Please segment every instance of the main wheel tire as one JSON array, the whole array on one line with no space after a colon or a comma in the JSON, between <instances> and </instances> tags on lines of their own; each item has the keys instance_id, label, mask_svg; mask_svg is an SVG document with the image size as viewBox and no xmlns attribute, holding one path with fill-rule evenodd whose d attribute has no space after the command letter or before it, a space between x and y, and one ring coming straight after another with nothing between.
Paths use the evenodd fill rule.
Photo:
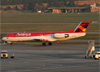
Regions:
<instances>
[{"instance_id":1,"label":"main wheel tire","mask_svg":"<svg viewBox=\"0 0 100 72\"><path fill-rule=\"evenodd\" d=\"M85 60L87 58L85 55Z\"/></svg>"},{"instance_id":2,"label":"main wheel tire","mask_svg":"<svg viewBox=\"0 0 100 72\"><path fill-rule=\"evenodd\" d=\"M97 60L97 58L95 58L93 59Z\"/></svg>"},{"instance_id":3,"label":"main wheel tire","mask_svg":"<svg viewBox=\"0 0 100 72\"><path fill-rule=\"evenodd\" d=\"M52 42L49 42L48 45L52 45Z\"/></svg>"},{"instance_id":4,"label":"main wheel tire","mask_svg":"<svg viewBox=\"0 0 100 72\"><path fill-rule=\"evenodd\" d=\"M46 43L42 43L42 46L46 46Z\"/></svg>"}]
</instances>

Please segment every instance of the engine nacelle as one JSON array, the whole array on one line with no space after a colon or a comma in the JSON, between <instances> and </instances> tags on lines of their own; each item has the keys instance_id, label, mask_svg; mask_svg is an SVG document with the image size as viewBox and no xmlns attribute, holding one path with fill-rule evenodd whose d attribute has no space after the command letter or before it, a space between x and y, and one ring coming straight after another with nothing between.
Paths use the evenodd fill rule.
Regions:
<instances>
[{"instance_id":1,"label":"engine nacelle","mask_svg":"<svg viewBox=\"0 0 100 72\"><path fill-rule=\"evenodd\" d=\"M53 34L53 37L58 38L65 38L69 37L69 34L63 34L59 33L57 34Z\"/></svg>"}]
</instances>

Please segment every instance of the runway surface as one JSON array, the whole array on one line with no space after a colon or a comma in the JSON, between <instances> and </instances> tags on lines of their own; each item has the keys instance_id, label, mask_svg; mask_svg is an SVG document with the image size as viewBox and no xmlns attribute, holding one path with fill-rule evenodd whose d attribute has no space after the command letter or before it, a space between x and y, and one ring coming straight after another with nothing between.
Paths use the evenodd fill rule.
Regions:
<instances>
[{"instance_id":1,"label":"runway surface","mask_svg":"<svg viewBox=\"0 0 100 72\"><path fill-rule=\"evenodd\" d=\"M80 45L76 44L78 45L73 44L75 45L69 44L55 44L52 46L48 46L34 45L28 44L30 45L19 44L15 44L11 46L9 45L1 45L1 50L7 50L9 54L9 58L7 59L0 59L1 64L0 68L1 66L1 72L100 72L99 66L100 60L88 59L86 59L84 58L86 49L87 49L88 45L83 45L85 44L81 45L80 43ZM13 53L15 54L15 58L13 59L10 58L10 55L11 57ZM96 45L96 50L99 50L100 48L100 46Z\"/></svg>"}]
</instances>

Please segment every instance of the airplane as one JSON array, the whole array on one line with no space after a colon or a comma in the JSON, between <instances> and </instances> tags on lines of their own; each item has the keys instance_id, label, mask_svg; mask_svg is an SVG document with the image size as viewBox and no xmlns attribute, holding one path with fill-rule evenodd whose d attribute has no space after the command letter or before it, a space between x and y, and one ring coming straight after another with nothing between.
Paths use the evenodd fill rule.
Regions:
<instances>
[{"instance_id":1,"label":"airplane","mask_svg":"<svg viewBox=\"0 0 100 72\"><path fill-rule=\"evenodd\" d=\"M59 41L67 40L75 38L82 37L86 35L86 32L85 32L89 24L93 22L90 21L81 21L79 25L73 30L68 31L64 32L26 32L12 33L7 34L6 36L2 38L3 41L12 45L12 42L23 41L27 41L38 40L42 41L42 45L45 46L46 46L46 43L48 43L48 45L52 45L52 42Z\"/></svg>"}]
</instances>

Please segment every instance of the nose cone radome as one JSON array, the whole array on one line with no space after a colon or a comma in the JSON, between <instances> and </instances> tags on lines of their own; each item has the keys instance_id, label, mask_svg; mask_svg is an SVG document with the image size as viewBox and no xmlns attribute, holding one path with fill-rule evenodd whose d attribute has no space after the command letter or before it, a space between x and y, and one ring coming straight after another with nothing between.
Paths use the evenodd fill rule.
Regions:
<instances>
[{"instance_id":1,"label":"nose cone radome","mask_svg":"<svg viewBox=\"0 0 100 72\"><path fill-rule=\"evenodd\" d=\"M2 39L3 41L7 41L5 40L8 38L4 37Z\"/></svg>"}]
</instances>

